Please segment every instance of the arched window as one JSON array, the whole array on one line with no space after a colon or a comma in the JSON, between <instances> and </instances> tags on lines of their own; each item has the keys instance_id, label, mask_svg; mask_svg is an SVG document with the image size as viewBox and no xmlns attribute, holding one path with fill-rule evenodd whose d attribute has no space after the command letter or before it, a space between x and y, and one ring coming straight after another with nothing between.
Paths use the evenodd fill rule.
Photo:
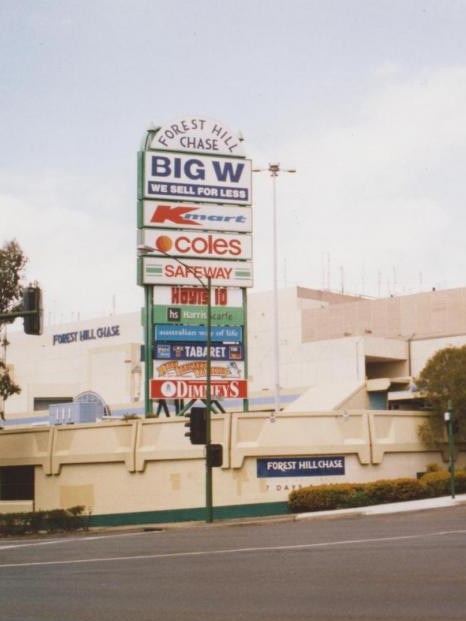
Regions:
<instances>
[{"instance_id":1,"label":"arched window","mask_svg":"<svg viewBox=\"0 0 466 621\"><path fill-rule=\"evenodd\" d=\"M87 404L92 404L97 417L106 416L110 416L110 410L108 406L105 402L103 398L97 393L93 391L84 391L78 394L74 399L74 403Z\"/></svg>"}]
</instances>

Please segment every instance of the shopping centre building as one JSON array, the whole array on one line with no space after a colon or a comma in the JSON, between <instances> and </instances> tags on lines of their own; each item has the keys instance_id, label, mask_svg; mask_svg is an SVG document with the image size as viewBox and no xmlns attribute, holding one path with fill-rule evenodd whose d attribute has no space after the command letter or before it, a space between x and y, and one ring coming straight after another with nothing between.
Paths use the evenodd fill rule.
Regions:
<instances>
[{"instance_id":1,"label":"shopping centre building","mask_svg":"<svg viewBox=\"0 0 466 621\"><path fill-rule=\"evenodd\" d=\"M317 482L361 481L400 476L414 476L430 463L446 459L442 451L429 450L418 441L417 428L428 416L414 382L430 356L441 348L466 344L466 288L371 299L297 287L279 291L280 415L274 414L274 332L272 292L247 294L248 399L220 401L212 422L213 440L223 445L224 461L214 476L216 515L258 514L283 508L290 489ZM192 446L184 436L184 422L169 402L168 409L155 400L151 414L161 413L157 418L147 418L144 405L144 380L143 331L140 312L48 326L40 337L9 329L6 361L22 391L4 402L4 422L0 437L0 500L32 503L35 507L50 508L85 504L98 522L121 523L200 518L203 504L203 447ZM340 469L286 473L276 471L281 459L329 462L332 457L339 459ZM20 467L29 483L27 493L19 494L11 480Z\"/></svg>"}]
</instances>

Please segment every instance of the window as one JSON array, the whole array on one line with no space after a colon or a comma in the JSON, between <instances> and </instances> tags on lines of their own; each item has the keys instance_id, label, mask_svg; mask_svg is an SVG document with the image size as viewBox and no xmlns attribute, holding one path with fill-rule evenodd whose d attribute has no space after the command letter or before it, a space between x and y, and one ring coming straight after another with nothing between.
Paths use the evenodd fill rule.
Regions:
<instances>
[{"instance_id":1,"label":"window","mask_svg":"<svg viewBox=\"0 0 466 621\"><path fill-rule=\"evenodd\" d=\"M0 467L0 500L34 500L34 466L8 466L6 467Z\"/></svg>"},{"instance_id":2,"label":"window","mask_svg":"<svg viewBox=\"0 0 466 621\"><path fill-rule=\"evenodd\" d=\"M49 411L49 406L55 404L68 403L73 401L73 397L35 397L34 400L33 407L34 411Z\"/></svg>"}]
</instances>

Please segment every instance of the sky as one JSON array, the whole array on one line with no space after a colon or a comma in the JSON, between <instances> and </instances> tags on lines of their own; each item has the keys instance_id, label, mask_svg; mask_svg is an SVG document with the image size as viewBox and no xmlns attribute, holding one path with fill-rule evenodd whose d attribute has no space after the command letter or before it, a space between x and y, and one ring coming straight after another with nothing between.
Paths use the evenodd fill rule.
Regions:
<instances>
[{"instance_id":1,"label":"sky","mask_svg":"<svg viewBox=\"0 0 466 621\"><path fill-rule=\"evenodd\" d=\"M139 310L143 303L143 291L136 283L136 155L148 127L198 115L219 120L244 136L244 150L256 168L278 161L283 169L296 168L296 175L282 172L276 181L278 287L301 286L369 296L403 295L427 290L466 286L466 173L466 0L170 0L0 0L0 244L16 238L28 259L26 282L39 281L44 293L45 325ZM254 291L265 291L273 287L272 181L267 171L253 175L254 243Z\"/></svg>"}]
</instances>

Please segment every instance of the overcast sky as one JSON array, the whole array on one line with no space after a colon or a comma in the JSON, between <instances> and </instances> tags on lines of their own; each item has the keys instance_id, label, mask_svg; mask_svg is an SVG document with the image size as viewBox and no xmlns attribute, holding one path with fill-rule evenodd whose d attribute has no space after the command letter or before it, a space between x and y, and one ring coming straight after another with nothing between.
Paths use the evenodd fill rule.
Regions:
<instances>
[{"instance_id":1,"label":"overcast sky","mask_svg":"<svg viewBox=\"0 0 466 621\"><path fill-rule=\"evenodd\" d=\"M298 170L295 175L283 173L277 181L279 287L297 285L378 296L466 285L466 37L466 0L196 0L0 0L0 244L15 237L29 258L27 278L39 281L44 289L46 324L138 310L143 304L142 289L136 285L136 153L149 123L164 124L193 114L215 119L244 134L244 149L257 167L276 161ZM254 175L254 278L256 291L272 288L272 182L267 173Z\"/></svg>"}]
</instances>

